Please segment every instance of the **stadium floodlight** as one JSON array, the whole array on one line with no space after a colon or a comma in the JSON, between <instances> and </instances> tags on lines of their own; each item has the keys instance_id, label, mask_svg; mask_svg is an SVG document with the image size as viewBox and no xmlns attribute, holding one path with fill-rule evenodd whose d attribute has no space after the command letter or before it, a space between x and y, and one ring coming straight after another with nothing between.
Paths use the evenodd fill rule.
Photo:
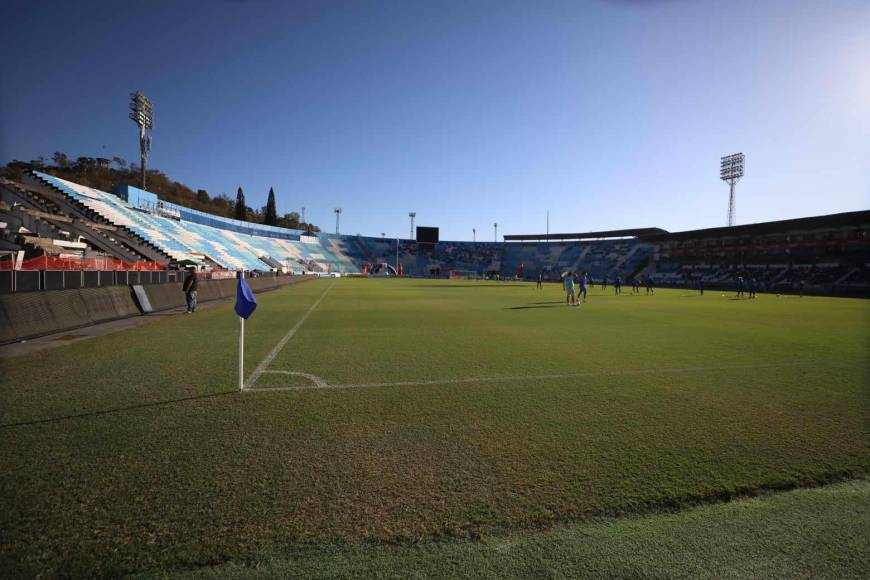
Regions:
<instances>
[{"instance_id":1,"label":"stadium floodlight","mask_svg":"<svg viewBox=\"0 0 870 580\"><path fill-rule=\"evenodd\" d=\"M473 228L473 242L477 243L476 242L476 228Z\"/></svg>"},{"instance_id":2,"label":"stadium floodlight","mask_svg":"<svg viewBox=\"0 0 870 580\"><path fill-rule=\"evenodd\" d=\"M151 139L150 132L153 127L153 106L150 100L140 92L130 93L131 98L129 118L135 122L139 128L140 151L141 157L140 169L141 173L141 186L143 190L146 188L146 164L151 145Z\"/></svg>"},{"instance_id":3,"label":"stadium floodlight","mask_svg":"<svg viewBox=\"0 0 870 580\"><path fill-rule=\"evenodd\" d=\"M493 224L494 228L494 241L497 242L497 230L498 226L497 222Z\"/></svg>"},{"instance_id":4,"label":"stadium floodlight","mask_svg":"<svg viewBox=\"0 0 870 580\"><path fill-rule=\"evenodd\" d=\"M342 208L338 207L334 208L334 212L336 215L336 226L335 231L336 235L338 235L340 231L339 227L340 223L340 216L342 212Z\"/></svg>"},{"instance_id":5,"label":"stadium floodlight","mask_svg":"<svg viewBox=\"0 0 870 580\"><path fill-rule=\"evenodd\" d=\"M720 179L729 183L730 190L727 221L729 227L735 225L736 219L736 214L735 185L744 174L745 158L744 153L737 153L721 157L720 162Z\"/></svg>"},{"instance_id":6,"label":"stadium floodlight","mask_svg":"<svg viewBox=\"0 0 870 580\"><path fill-rule=\"evenodd\" d=\"M416 212L409 212L408 217L409 215L410 221L410 235L409 239L413 240L415 239L414 230L414 221L416 216Z\"/></svg>"},{"instance_id":7,"label":"stadium floodlight","mask_svg":"<svg viewBox=\"0 0 870 580\"><path fill-rule=\"evenodd\" d=\"M307 207L303 206L301 208L301 223L304 224L305 222L305 214L306 208Z\"/></svg>"}]
</instances>

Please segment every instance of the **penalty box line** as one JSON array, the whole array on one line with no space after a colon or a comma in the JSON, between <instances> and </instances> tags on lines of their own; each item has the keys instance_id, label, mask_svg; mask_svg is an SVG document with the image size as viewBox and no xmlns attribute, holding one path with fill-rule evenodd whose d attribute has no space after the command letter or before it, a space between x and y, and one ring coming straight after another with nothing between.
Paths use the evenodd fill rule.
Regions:
<instances>
[{"instance_id":1,"label":"penalty box line","mask_svg":"<svg viewBox=\"0 0 870 580\"><path fill-rule=\"evenodd\" d=\"M323 300L331 288L336 284L334 280L324 291L320 296L308 309L298 321L259 364L245 383L243 391L253 388L259 378L266 370L278 354L284 347L291 338L295 335L302 325Z\"/></svg>"},{"instance_id":2,"label":"penalty box line","mask_svg":"<svg viewBox=\"0 0 870 580\"><path fill-rule=\"evenodd\" d=\"M809 364L804 362L786 362L782 363L772 363L733 365L632 369L612 371L593 371L572 373L465 378L368 383L330 384L320 377L307 373L292 371L261 371L267 373L294 376L301 376L311 380L312 384L303 386L282 386L251 388L245 390L258 391L291 391L337 389L351 389L389 387L404 387L450 385L548 380L598 377L658 374L674 374L789 367Z\"/></svg>"}]
</instances>

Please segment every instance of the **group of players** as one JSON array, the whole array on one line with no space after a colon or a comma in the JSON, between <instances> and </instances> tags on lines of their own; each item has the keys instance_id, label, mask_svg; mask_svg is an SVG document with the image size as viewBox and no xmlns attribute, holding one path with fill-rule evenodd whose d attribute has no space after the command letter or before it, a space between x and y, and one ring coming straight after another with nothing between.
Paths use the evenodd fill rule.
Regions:
<instances>
[{"instance_id":1,"label":"group of players","mask_svg":"<svg viewBox=\"0 0 870 580\"><path fill-rule=\"evenodd\" d=\"M579 273L574 271L569 271L562 274L562 282L566 295L566 304L570 306L580 306L581 295L583 304L587 302L587 293L589 288L594 289L595 283L591 275L586 272ZM758 282L753 278L745 279L739 275L736 281L737 298L756 299L759 287ZM641 285L645 286L646 295L655 295L652 276L647 275L642 282L640 277L634 277L631 282L632 288L632 294L641 294ZM618 274L613 281L612 286L616 295L622 294L623 279ZM703 279L698 279L695 286L703 297L705 286ZM796 293L802 298L804 293L804 282L799 282L796 286ZM537 289L543 289L544 274L542 270L539 274L537 281ZM605 275L600 283L601 289L606 291L608 284L608 279Z\"/></svg>"},{"instance_id":2,"label":"group of players","mask_svg":"<svg viewBox=\"0 0 870 580\"><path fill-rule=\"evenodd\" d=\"M562 281L566 296L566 305L571 306L580 306L581 295L583 304L587 302L587 296L588 288L594 288L594 279L586 272L581 273L569 271L562 274ZM613 281L614 293L619 296L622 292L623 279L618 274ZM644 281L647 296L654 295L653 279L648 275ZM640 278L636 277L632 281L632 294L640 294L641 282ZM538 275L537 288L541 289L543 285L543 271ZM606 290L608 283L606 275L601 282L601 290Z\"/></svg>"}]
</instances>

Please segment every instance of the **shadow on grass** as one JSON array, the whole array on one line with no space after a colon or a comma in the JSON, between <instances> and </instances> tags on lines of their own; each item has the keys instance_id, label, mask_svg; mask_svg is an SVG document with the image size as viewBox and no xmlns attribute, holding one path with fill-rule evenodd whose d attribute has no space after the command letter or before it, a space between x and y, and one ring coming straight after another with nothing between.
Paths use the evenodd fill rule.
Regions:
<instances>
[{"instance_id":1,"label":"shadow on grass","mask_svg":"<svg viewBox=\"0 0 870 580\"><path fill-rule=\"evenodd\" d=\"M555 308L563 304L560 302L557 303L545 304L534 305L536 304L529 305L509 307L503 308L506 310L520 310L525 309L548 308Z\"/></svg>"},{"instance_id":2,"label":"shadow on grass","mask_svg":"<svg viewBox=\"0 0 870 580\"><path fill-rule=\"evenodd\" d=\"M95 417L120 412L143 409L168 405L183 402L212 398L239 393L237 390L186 397L181 398L127 406L97 411L26 421L4 424L0 424L0 429L15 427L57 422L71 419Z\"/></svg>"}]
</instances>

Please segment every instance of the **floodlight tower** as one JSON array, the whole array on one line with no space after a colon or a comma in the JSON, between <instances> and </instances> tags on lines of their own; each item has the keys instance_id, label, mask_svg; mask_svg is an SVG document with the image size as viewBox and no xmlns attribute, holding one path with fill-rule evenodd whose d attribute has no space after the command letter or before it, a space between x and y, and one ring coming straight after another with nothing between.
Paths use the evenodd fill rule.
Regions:
<instances>
[{"instance_id":1,"label":"floodlight tower","mask_svg":"<svg viewBox=\"0 0 870 580\"><path fill-rule=\"evenodd\" d=\"M744 174L745 157L743 153L737 153L721 157L720 164L720 179L729 183L730 189L728 212L728 218L727 222L729 227L735 225L736 218L735 197L735 185Z\"/></svg>"},{"instance_id":2,"label":"floodlight tower","mask_svg":"<svg viewBox=\"0 0 870 580\"><path fill-rule=\"evenodd\" d=\"M473 242L477 243L476 242L476 228L473 228Z\"/></svg>"},{"instance_id":3,"label":"floodlight tower","mask_svg":"<svg viewBox=\"0 0 870 580\"><path fill-rule=\"evenodd\" d=\"M415 239L414 232L414 221L416 216L416 212L409 212L408 217L409 215L410 221L411 233L409 239L413 240Z\"/></svg>"},{"instance_id":4,"label":"floodlight tower","mask_svg":"<svg viewBox=\"0 0 870 580\"><path fill-rule=\"evenodd\" d=\"M338 207L334 208L334 212L336 215L336 235L338 235L339 234L340 216L342 212L342 208Z\"/></svg>"},{"instance_id":5,"label":"floodlight tower","mask_svg":"<svg viewBox=\"0 0 870 580\"><path fill-rule=\"evenodd\" d=\"M498 226L497 222L493 224L494 226L494 241L497 242L497 230Z\"/></svg>"},{"instance_id":6,"label":"floodlight tower","mask_svg":"<svg viewBox=\"0 0 870 580\"><path fill-rule=\"evenodd\" d=\"M139 133L141 160L140 166L141 174L141 186L143 190L146 188L146 164L151 145L151 139L150 132L153 127L153 106L150 100L138 91L129 95L131 96L129 118L135 122L139 128Z\"/></svg>"},{"instance_id":7,"label":"floodlight tower","mask_svg":"<svg viewBox=\"0 0 870 580\"><path fill-rule=\"evenodd\" d=\"M306 208L307 207L303 206L301 208L301 223L304 224L305 222L305 214Z\"/></svg>"}]
</instances>

